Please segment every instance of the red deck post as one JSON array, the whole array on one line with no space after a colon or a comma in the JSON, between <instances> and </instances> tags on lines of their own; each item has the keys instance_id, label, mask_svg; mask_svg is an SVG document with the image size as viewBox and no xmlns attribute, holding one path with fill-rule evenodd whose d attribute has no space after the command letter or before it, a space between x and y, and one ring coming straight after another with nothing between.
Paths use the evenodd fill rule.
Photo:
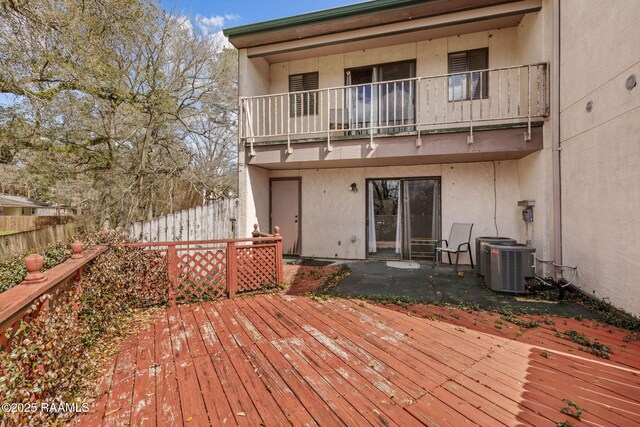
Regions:
<instances>
[{"instance_id":1,"label":"red deck post","mask_svg":"<svg viewBox=\"0 0 640 427\"><path fill-rule=\"evenodd\" d=\"M280 285L284 278L283 269L283 255L282 242L282 238L280 234L280 228L277 226L274 227L274 232L276 239L276 277L277 285Z\"/></svg>"},{"instance_id":2,"label":"red deck post","mask_svg":"<svg viewBox=\"0 0 640 427\"><path fill-rule=\"evenodd\" d=\"M177 250L175 245L169 245L167 248L167 277L169 282L168 297L168 302L170 307L174 307L176 304L177 278Z\"/></svg>"},{"instance_id":3,"label":"red deck post","mask_svg":"<svg viewBox=\"0 0 640 427\"><path fill-rule=\"evenodd\" d=\"M228 298L232 299L235 298L235 295L237 287L237 255L235 242L227 242L227 266L226 283Z\"/></svg>"}]
</instances>

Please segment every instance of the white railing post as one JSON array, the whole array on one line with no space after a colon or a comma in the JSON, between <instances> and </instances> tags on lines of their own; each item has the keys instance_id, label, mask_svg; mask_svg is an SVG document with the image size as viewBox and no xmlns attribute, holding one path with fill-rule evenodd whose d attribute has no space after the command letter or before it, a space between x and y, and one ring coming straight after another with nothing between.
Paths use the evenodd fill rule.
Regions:
<instances>
[{"instance_id":1,"label":"white railing post","mask_svg":"<svg viewBox=\"0 0 640 427\"><path fill-rule=\"evenodd\" d=\"M370 117L369 131L370 135L369 150L375 150L376 146L374 142L373 133L373 125L374 107L373 103L374 99L373 87L373 83L371 83L370 86L371 99L370 110ZM364 88L363 86L363 120L366 113L365 105ZM377 103L379 104L379 98Z\"/></svg>"},{"instance_id":2,"label":"white railing post","mask_svg":"<svg viewBox=\"0 0 640 427\"><path fill-rule=\"evenodd\" d=\"M529 64L528 69L528 92L527 121L527 131L524 136L524 140L526 141L530 141L531 139L531 67Z\"/></svg>"},{"instance_id":3,"label":"white railing post","mask_svg":"<svg viewBox=\"0 0 640 427\"><path fill-rule=\"evenodd\" d=\"M292 154L291 141L291 113L290 115L291 109L291 99L292 97L290 93L287 97L287 109L285 113L285 115L287 123L287 145L286 154L288 155Z\"/></svg>"},{"instance_id":4,"label":"white railing post","mask_svg":"<svg viewBox=\"0 0 640 427\"><path fill-rule=\"evenodd\" d=\"M420 83L421 79L419 78L415 80L415 119L414 121L416 125L416 132L417 136L416 141L416 147L421 147L422 143L420 125ZM427 112L428 110L428 98L427 100ZM427 95L428 93L428 84L427 86Z\"/></svg>"},{"instance_id":5,"label":"white railing post","mask_svg":"<svg viewBox=\"0 0 640 427\"><path fill-rule=\"evenodd\" d=\"M330 134L330 117L331 105L330 98L331 100L330 93L330 89L326 89L327 97L327 101L326 99L327 105L327 118L326 122L327 130L327 145L326 150L329 152L333 151L332 150ZM322 124L322 119L321 122Z\"/></svg>"},{"instance_id":6,"label":"white railing post","mask_svg":"<svg viewBox=\"0 0 640 427\"><path fill-rule=\"evenodd\" d=\"M547 64L539 63L412 78L347 86L324 88L316 90L247 97L239 97L239 140L246 145L248 156L254 156L257 138L286 138L286 155L292 154L292 138L309 136L318 137L327 136L325 152L331 152L339 131L343 134L353 133L361 138L367 138L364 132L369 131L366 149L373 150L377 148L376 137L383 133L387 134L399 131L415 131L415 148L422 147L422 132L434 129L446 129L469 126L468 142L472 144L475 127L490 123L500 124L519 123L526 127L525 142L531 139L533 121L547 115L548 84L546 70ZM527 81L523 83L521 74L525 68L527 72ZM525 100L522 90L527 91ZM370 97L365 96L370 89Z\"/></svg>"},{"instance_id":7,"label":"white railing post","mask_svg":"<svg viewBox=\"0 0 640 427\"><path fill-rule=\"evenodd\" d=\"M250 102L249 103L249 107L245 109L246 115L245 113L246 119L248 135L247 136L250 142L250 150L249 155L252 157L256 155L254 148L254 135L252 123L251 104L250 100L245 99L245 107L246 105L246 101Z\"/></svg>"}]
</instances>

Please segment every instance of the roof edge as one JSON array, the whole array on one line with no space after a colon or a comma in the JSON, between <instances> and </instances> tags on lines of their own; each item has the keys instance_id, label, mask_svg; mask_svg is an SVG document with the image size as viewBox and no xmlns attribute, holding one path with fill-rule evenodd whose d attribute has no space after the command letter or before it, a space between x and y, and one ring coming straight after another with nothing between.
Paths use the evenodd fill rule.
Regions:
<instances>
[{"instance_id":1,"label":"roof edge","mask_svg":"<svg viewBox=\"0 0 640 427\"><path fill-rule=\"evenodd\" d=\"M343 6L281 18L256 23L233 27L223 29L223 34L227 37L238 37L296 26L307 25L354 15L370 13L391 9L396 9L420 3L435 3L449 1L447 0L372 0Z\"/></svg>"}]
</instances>

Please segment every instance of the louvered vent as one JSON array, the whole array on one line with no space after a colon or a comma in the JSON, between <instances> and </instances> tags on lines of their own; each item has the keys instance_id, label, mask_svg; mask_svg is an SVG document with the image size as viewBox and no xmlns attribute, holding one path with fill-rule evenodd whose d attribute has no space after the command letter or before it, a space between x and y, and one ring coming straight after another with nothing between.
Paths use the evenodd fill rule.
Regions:
<instances>
[{"instance_id":1,"label":"louvered vent","mask_svg":"<svg viewBox=\"0 0 640 427\"><path fill-rule=\"evenodd\" d=\"M502 242L500 243L486 243L485 247L487 251L488 258L485 268L485 284L493 290L501 292L520 293L525 292L525 277L534 277L535 273L534 259L535 255L535 248L519 243Z\"/></svg>"},{"instance_id":2,"label":"louvered vent","mask_svg":"<svg viewBox=\"0 0 640 427\"><path fill-rule=\"evenodd\" d=\"M500 259L501 292L524 292L524 274L522 266L523 266L523 253L519 251L514 251L504 250L500 252L501 261Z\"/></svg>"},{"instance_id":3,"label":"louvered vent","mask_svg":"<svg viewBox=\"0 0 640 427\"><path fill-rule=\"evenodd\" d=\"M304 92L299 94L293 93L290 96L290 113L291 117L298 117L311 114L317 114L318 95L316 91L319 86L319 77L317 72L309 73L293 75L289 76L289 92Z\"/></svg>"}]
</instances>

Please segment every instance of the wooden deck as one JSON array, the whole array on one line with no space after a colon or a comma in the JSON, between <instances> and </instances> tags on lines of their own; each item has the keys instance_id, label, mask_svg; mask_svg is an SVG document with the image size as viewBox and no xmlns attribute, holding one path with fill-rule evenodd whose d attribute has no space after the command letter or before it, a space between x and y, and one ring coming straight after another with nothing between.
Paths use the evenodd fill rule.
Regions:
<instances>
[{"instance_id":1,"label":"wooden deck","mask_svg":"<svg viewBox=\"0 0 640 427\"><path fill-rule=\"evenodd\" d=\"M473 321L466 327L398 312L364 302L336 299L318 302L302 297L266 295L178 307L166 311L152 326L129 338L112 361L100 385L102 393L89 414L78 419L80 425L210 426L231 425L261 426L310 425L332 426L493 425L551 425L568 420L574 425L637 425L640 421L640 346L637 341L618 346L625 349L622 361L598 359L587 353L571 350L564 339L555 346L552 339L539 345L472 329ZM569 400L584 409L580 420L561 413ZM621 334L612 334L612 338L623 343Z\"/></svg>"}]
</instances>

